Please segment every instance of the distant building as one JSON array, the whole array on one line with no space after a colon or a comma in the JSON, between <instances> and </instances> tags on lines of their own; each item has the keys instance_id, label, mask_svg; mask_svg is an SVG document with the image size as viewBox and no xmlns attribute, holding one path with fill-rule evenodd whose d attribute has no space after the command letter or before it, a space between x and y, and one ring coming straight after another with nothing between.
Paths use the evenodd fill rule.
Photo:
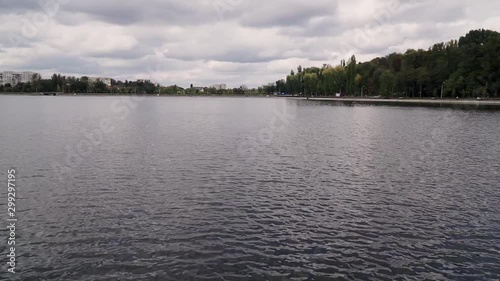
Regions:
<instances>
[{"instance_id":1,"label":"distant building","mask_svg":"<svg viewBox=\"0 0 500 281\"><path fill-rule=\"evenodd\" d=\"M3 71L5 72L0 72L0 85L4 85L9 84L13 86L19 83L25 83L32 82L33 78L33 75L37 74L36 73L27 71L21 72L7 71Z\"/></svg>"},{"instance_id":2,"label":"distant building","mask_svg":"<svg viewBox=\"0 0 500 281\"><path fill-rule=\"evenodd\" d=\"M206 91L205 90L205 88L203 87L192 87L192 89L202 92Z\"/></svg>"},{"instance_id":3,"label":"distant building","mask_svg":"<svg viewBox=\"0 0 500 281\"><path fill-rule=\"evenodd\" d=\"M215 88L217 90L225 90L227 89L227 85L225 84L214 84L216 85L212 85L211 88Z\"/></svg>"},{"instance_id":4,"label":"distant building","mask_svg":"<svg viewBox=\"0 0 500 281\"><path fill-rule=\"evenodd\" d=\"M88 78L89 84L93 84L99 81L104 83L106 86L111 87L112 85L112 80L111 78L103 77L90 77Z\"/></svg>"},{"instance_id":5,"label":"distant building","mask_svg":"<svg viewBox=\"0 0 500 281\"><path fill-rule=\"evenodd\" d=\"M197 87L192 85L194 84L191 84L190 89L197 90L195 91L203 92L205 91L205 87Z\"/></svg>"}]
</instances>

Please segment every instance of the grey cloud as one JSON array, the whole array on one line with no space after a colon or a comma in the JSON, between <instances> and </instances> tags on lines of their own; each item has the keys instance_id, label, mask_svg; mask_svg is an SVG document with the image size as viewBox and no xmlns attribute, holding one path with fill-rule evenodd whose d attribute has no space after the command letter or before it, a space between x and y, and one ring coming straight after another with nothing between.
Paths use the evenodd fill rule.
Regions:
<instances>
[{"instance_id":1,"label":"grey cloud","mask_svg":"<svg viewBox=\"0 0 500 281\"><path fill-rule=\"evenodd\" d=\"M110 0L106 1L88 0L84 1L70 0L60 6L60 11L52 17L50 23L35 37L24 40L21 46L13 46L8 38L10 32L20 32L22 20L37 12L44 12L37 0L14 1L10 0L0 0L0 14L5 20L0 26L0 67L11 69L43 71L54 71L63 73L90 74L131 78L147 74L146 68L162 64L162 80L166 83L227 83L231 86L246 84L257 86L280 78L275 69L295 68L297 63L315 65L326 63L338 63L333 53L345 50L348 44L358 56L382 56L397 50L404 52L406 48L428 48L431 43L445 41L465 34L469 29L478 28L487 20L493 22L500 4L484 0L403 0L396 2L388 0L375 1L359 0L317 0L313 1L283 0L194 0L190 1L172 0L134 0L128 1ZM117 33L115 42L96 39L95 31L105 28L102 36ZM388 18L385 9L396 3L400 9ZM364 41L356 37L360 31L372 34ZM221 13L217 5L226 7Z\"/></svg>"},{"instance_id":2,"label":"grey cloud","mask_svg":"<svg viewBox=\"0 0 500 281\"><path fill-rule=\"evenodd\" d=\"M192 54L183 54L181 49L175 52L170 52L165 56L168 58L188 61L205 60L211 60L225 62L250 63L255 63L271 61L283 58L280 56L263 56L258 54L256 49L242 47L237 49L231 49L225 52L220 54L204 55L202 53Z\"/></svg>"},{"instance_id":3,"label":"grey cloud","mask_svg":"<svg viewBox=\"0 0 500 281\"><path fill-rule=\"evenodd\" d=\"M57 71L64 73L82 73L80 74L101 73L101 68L98 63L90 60L74 56L61 54L59 55L38 56L30 59L26 59L25 61L18 65L19 69L28 69L36 71L41 71L49 69L57 69Z\"/></svg>"},{"instance_id":4,"label":"grey cloud","mask_svg":"<svg viewBox=\"0 0 500 281\"><path fill-rule=\"evenodd\" d=\"M278 1L268 2L265 4L260 4L255 3L247 5L246 13L242 14L240 22L243 25L254 27L268 27L279 26L283 27L294 26L301 26L308 23L312 18L323 16L331 16L334 14L337 7L337 1L284 1L280 0ZM249 6L253 4L253 8Z\"/></svg>"},{"instance_id":5,"label":"grey cloud","mask_svg":"<svg viewBox=\"0 0 500 281\"><path fill-rule=\"evenodd\" d=\"M466 17L466 7L459 1L450 1L444 2L443 0L441 5L436 5L435 1L425 0L427 1L420 1L418 6L412 9L405 10L399 13L393 14L389 23L431 23L436 24L442 22L446 23L461 20Z\"/></svg>"},{"instance_id":6,"label":"grey cloud","mask_svg":"<svg viewBox=\"0 0 500 281\"><path fill-rule=\"evenodd\" d=\"M110 52L99 52L89 53L88 56L94 58L108 58L117 59L128 60L139 59L151 53L151 51L148 46L143 46L143 48L138 47L130 50L121 50Z\"/></svg>"},{"instance_id":7,"label":"grey cloud","mask_svg":"<svg viewBox=\"0 0 500 281\"><path fill-rule=\"evenodd\" d=\"M16 12L24 12L32 10L36 10L41 9L40 4L39 6L38 1L34 0L17 1L5 0L0 0L0 7L2 7L0 10L0 14Z\"/></svg>"},{"instance_id":8,"label":"grey cloud","mask_svg":"<svg viewBox=\"0 0 500 281\"><path fill-rule=\"evenodd\" d=\"M104 22L121 25L143 24L147 22L156 22L173 25L194 25L216 20L216 14L210 5L203 4L207 1L161 1L157 0L143 1L126 1L112 0L104 1L89 0L85 1L72 1L63 7L64 11L83 13L90 17Z\"/></svg>"}]
</instances>

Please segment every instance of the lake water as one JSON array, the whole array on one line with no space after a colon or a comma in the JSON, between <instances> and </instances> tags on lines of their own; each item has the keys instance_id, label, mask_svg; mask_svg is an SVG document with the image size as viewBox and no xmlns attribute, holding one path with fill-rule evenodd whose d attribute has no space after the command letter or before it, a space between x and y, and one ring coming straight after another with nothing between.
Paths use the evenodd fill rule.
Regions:
<instances>
[{"instance_id":1,"label":"lake water","mask_svg":"<svg viewBox=\"0 0 500 281\"><path fill-rule=\"evenodd\" d=\"M500 280L500 111L334 104L288 99L258 98L172 98L152 97L141 99L106 97L38 97L0 96L0 159L4 185L0 200L3 222L7 226L6 187L7 169L15 168L17 172L17 275L6 274L6 254L2 254L0 279L19 280ZM7 243L2 239L0 251L7 254ZM8 230L2 227L2 236L8 237Z\"/></svg>"}]
</instances>

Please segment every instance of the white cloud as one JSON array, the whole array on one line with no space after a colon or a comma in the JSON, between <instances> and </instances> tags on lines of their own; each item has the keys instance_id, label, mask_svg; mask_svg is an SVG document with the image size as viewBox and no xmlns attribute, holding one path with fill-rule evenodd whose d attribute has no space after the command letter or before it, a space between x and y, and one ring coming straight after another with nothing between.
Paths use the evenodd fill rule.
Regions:
<instances>
[{"instance_id":1,"label":"white cloud","mask_svg":"<svg viewBox=\"0 0 500 281\"><path fill-rule=\"evenodd\" d=\"M38 32L15 47L10 40L11 34L21 34L26 20L44 11L35 1L17 1L2 5L0 31L0 69L34 70L48 76L53 72L76 75L102 75L124 80L142 78L151 79L150 70L154 70L154 80L163 84L177 84L182 86L225 83L233 87L243 84L257 86L283 78L300 64L304 66L320 66L324 63L336 64L353 52L362 61L394 52L403 52L409 48L426 48L435 43L459 38L470 30L479 28L500 29L500 18L496 14L500 7L500 3L483 0L398 0L341 0L337 1L325 0L308 1L290 0L257 1L241 0L204 0L182 1L178 0L108 1L86 0L88 1L69 1L42 26L38 25ZM214 1L231 4L222 11L215 8Z\"/></svg>"},{"instance_id":2,"label":"white cloud","mask_svg":"<svg viewBox=\"0 0 500 281\"><path fill-rule=\"evenodd\" d=\"M45 38L47 44L51 46L67 53L84 56L89 55L111 55L116 52L131 50L138 45L138 40L132 35L128 33L126 27L96 22L88 22L81 25L75 26L54 25L47 30Z\"/></svg>"}]
</instances>

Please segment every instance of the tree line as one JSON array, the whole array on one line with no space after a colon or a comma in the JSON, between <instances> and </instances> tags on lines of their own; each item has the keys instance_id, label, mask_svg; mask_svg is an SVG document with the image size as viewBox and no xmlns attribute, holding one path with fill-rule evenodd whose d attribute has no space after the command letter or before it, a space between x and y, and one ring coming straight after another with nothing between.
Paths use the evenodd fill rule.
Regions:
<instances>
[{"instance_id":1,"label":"tree line","mask_svg":"<svg viewBox=\"0 0 500 281\"><path fill-rule=\"evenodd\" d=\"M25 83L18 83L13 86L9 84L4 85L0 85L0 92L31 93L41 92L76 93L80 94L85 93L127 94L150 94L173 95L225 95L229 96L234 95L265 95L268 93L261 87L255 89L251 89L244 85L236 88L226 89L217 89L209 87L200 88L183 88L177 85L163 86L154 83L149 80L124 81L118 81L111 78L111 86L108 85L101 81L89 81L89 77L85 76L79 78L57 74L53 74L50 79L41 79L40 74L35 74L31 82Z\"/></svg>"},{"instance_id":2,"label":"tree line","mask_svg":"<svg viewBox=\"0 0 500 281\"><path fill-rule=\"evenodd\" d=\"M159 85L152 83L150 80L122 81L111 80L111 86L109 86L102 81L90 81L88 76L84 76L80 77L64 76L60 74L53 74L50 79L41 79L40 74L34 74L31 82L25 83L18 83L14 85L7 84L0 87L0 91L5 92L23 92L27 93L40 92L51 92L74 93L139 93L143 94L148 93L155 93L159 90Z\"/></svg>"},{"instance_id":3,"label":"tree line","mask_svg":"<svg viewBox=\"0 0 500 281\"><path fill-rule=\"evenodd\" d=\"M444 43L435 44L427 50L420 49L416 50L410 49L403 54L399 53L393 53L383 57L378 57L368 62L358 63L354 54L348 61L342 60L339 66L333 66L325 64L321 67L298 68L291 71L287 77L265 87L267 91L293 95L312 96L332 96L338 93L347 96L370 96L424 98L435 97L452 98L466 98L481 97L498 98L500 85L500 33L494 31L481 29L471 31L460 39Z\"/></svg>"}]
</instances>

